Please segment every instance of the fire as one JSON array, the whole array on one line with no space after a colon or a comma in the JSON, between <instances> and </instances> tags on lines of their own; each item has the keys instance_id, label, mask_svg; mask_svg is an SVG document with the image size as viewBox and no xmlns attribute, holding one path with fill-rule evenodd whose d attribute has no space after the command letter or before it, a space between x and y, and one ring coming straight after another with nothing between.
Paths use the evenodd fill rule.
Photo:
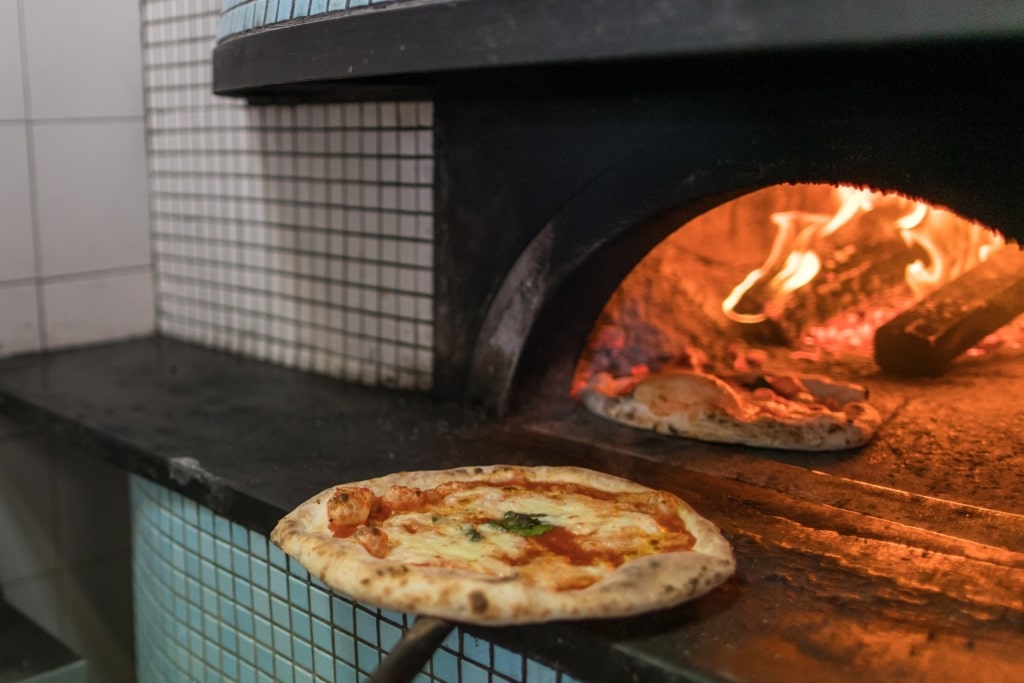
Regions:
<instances>
[{"instance_id":1,"label":"fire","mask_svg":"<svg viewBox=\"0 0 1024 683\"><path fill-rule=\"evenodd\" d=\"M822 256L830 253L848 256L860 247L856 234L844 239L861 222L880 223L904 244L909 261L902 272L915 301L919 300L982 262L992 251L1004 247L1006 242L999 236L976 223L969 222L947 211L894 194L877 192L846 186L834 187L837 209L832 215L802 211L775 212L770 215L770 221L776 228L775 238L768 256L763 265L749 273L744 279L723 301L723 312L731 319L744 324L758 323L781 313L789 295L812 282L822 270Z\"/></svg>"},{"instance_id":2,"label":"fire","mask_svg":"<svg viewBox=\"0 0 1024 683\"><path fill-rule=\"evenodd\" d=\"M848 355L871 356L877 330L906 310L974 270L1008 245L997 233L948 211L901 195L845 186L796 184L775 186L730 201L687 223L649 253L612 296L596 324L574 378L574 390L599 382L621 391L647 374L682 368L732 372L764 363L767 348L778 361L780 349L790 361L820 360ZM1022 346L1024 331L1023 317L997 335L989 333L966 355L977 355L984 348Z\"/></svg>"}]
</instances>

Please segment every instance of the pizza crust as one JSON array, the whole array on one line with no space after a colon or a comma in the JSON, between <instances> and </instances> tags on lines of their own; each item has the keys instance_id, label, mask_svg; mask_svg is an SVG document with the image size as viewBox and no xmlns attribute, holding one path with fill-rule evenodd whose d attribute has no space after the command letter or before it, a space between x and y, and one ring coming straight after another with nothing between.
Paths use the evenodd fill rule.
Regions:
<instances>
[{"instance_id":1,"label":"pizza crust","mask_svg":"<svg viewBox=\"0 0 1024 683\"><path fill-rule=\"evenodd\" d=\"M877 410L864 401L861 393L818 378L807 378L806 388L813 393L811 402L788 400L778 396L765 400L738 390L713 375L695 372L681 372L673 374L653 375L640 381L628 396L613 396L588 388L581 392L582 401L589 410L601 416L633 427L711 442L737 444L767 448L810 451L841 450L861 446L871 439L881 424L881 417Z\"/></svg>"},{"instance_id":2,"label":"pizza crust","mask_svg":"<svg viewBox=\"0 0 1024 683\"><path fill-rule=\"evenodd\" d=\"M624 617L679 604L702 595L726 580L736 569L731 547L715 526L680 500L679 513L696 542L690 551L649 555L629 560L593 584L582 589L553 591L529 584L517 575L497 578L469 571L412 565L370 555L362 546L347 539L335 538L329 528L324 504L336 487L331 487L307 500L279 522L270 539L332 589L355 600L390 610L435 616L461 622L484 624L518 624L570 619ZM491 466L485 467L398 473L349 485L370 487L378 496L394 484L429 489L451 480L499 482L527 479L575 483L614 492L643 492L651 489L620 478L580 468Z\"/></svg>"}]
</instances>

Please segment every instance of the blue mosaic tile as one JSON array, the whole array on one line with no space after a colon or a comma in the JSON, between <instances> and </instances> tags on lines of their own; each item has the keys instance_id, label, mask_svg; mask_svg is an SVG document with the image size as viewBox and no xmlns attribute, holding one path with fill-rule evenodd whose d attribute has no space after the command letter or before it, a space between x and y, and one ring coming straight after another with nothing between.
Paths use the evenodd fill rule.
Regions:
<instances>
[{"instance_id":1,"label":"blue mosaic tile","mask_svg":"<svg viewBox=\"0 0 1024 683\"><path fill-rule=\"evenodd\" d=\"M489 675L487 670L467 660L461 661L460 672L461 676L459 680L463 683L489 683Z\"/></svg>"},{"instance_id":2,"label":"blue mosaic tile","mask_svg":"<svg viewBox=\"0 0 1024 683\"><path fill-rule=\"evenodd\" d=\"M403 631L394 625L381 621L379 624L379 646L386 651L390 651L396 645L403 635Z\"/></svg>"},{"instance_id":3,"label":"blue mosaic tile","mask_svg":"<svg viewBox=\"0 0 1024 683\"><path fill-rule=\"evenodd\" d=\"M550 668L532 659L527 659L526 671L527 679L531 683L558 683L557 678L557 674Z\"/></svg>"},{"instance_id":4,"label":"blue mosaic tile","mask_svg":"<svg viewBox=\"0 0 1024 683\"><path fill-rule=\"evenodd\" d=\"M250 558L245 550L237 547L232 548L232 570L240 579L247 580L250 576Z\"/></svg>"},{"instance_id":5,"label":"blue mosaic tile","mask_svg":"<svg viewBox=\"0 0 1024 683\"><path fill-rule=\"evenodd\" d=\"M334 595L331 600L332 608L332 618L334 625L344 632L352 633L354 631L353 612L352 604Z\"/></svg>"},{"instance_id":6,"label":"blue mosaic tile","mask_svg":"<svg viewBox=\"0 0 1024 683\"><path fill-rule=\"evenodd\" d=\"M214 561L217 566L224 568L231 568L231 547L225 539L218 538L215 542L215 554Z\"/></svg>"},{"instance_id":7,"label":"blue mosaic tile","mask_svg":"<svg viewBox=\"0 0 1024 683\"><path fill-rule=\"evenodd\" d=\"M492 666L495 671L509 678L513 678L517 679L522 676L523 662L522 656L516 653L495 645L493 648L493 657Z\"/></svg>"},{"instance_id":8,"label":"blue mosaic tile","mask_svg":"<svg viewBox=\"0 0 1024 683\"><path fill-rule=\"evenodd\" d=\"M331 626L325 622L314 617L311 621L312 641L315 646L324 650L329 650L332 648L333 636L333 631Z\"/></svg>"},{"instance_id":9,"label":"blue mosaic tile","mask_svg":"<svg viewBox=\"0 0 1024 683\"><path fill-rule=\"evenodd\" d=\"M313 663L313 648L309 645L308 641L297 636L292 640L292 658L297 665L306 669L312 669Z\"/></svg>"},{"instance_id":10,"label":"blue mosaic tile","mask_svg":"<svg viewBox=\"0 0 1024 683\"><path fill-rule=\"evenodd\" d=\"M277 625L285 627L289 627L290 623L290 617L288 604L284 601L276 597L271 597L271 613L272 621Z\"/></svg>"},{"instance_id":11,"label":"blue mosaic tile","mask_svg":"<svg viewBox=\"0 0 1024 683\"><path fill-rule=\"evenodd\" d=\"M327 592L318 588L311 586L309 590L309 603L311 613L320 618L326 621L331 621L331 606L330 597Z\"/></svg>"},{"instance_id":12,"label":"blue mosaic tile","mask_svg":"<svg viewBox=\"0 0 1024 683\"><path fill-rule=\"evenodd\" d=\"M356 635L363 640L375 646L378 644L377 630L378 622L377 616L361 609L356 609Z\"/></svg>"},{"instance_id":13,"label":"blue mosaic tile","mask_svg":"<svg viewBox=\"0 0 1024 683\"><path fill-rule=\"evenodd\" d=\"M216 515L214 518L214 535L217 539L227 541L231 539L231 522L222 516Z\"/></svg>"},{"instance_id":14,"label":"blue mosaic tile","mask_svg":"<svg viewBox=\"0 0 1024 683\"><path fill-rule=\"evenodd\" d=\"M249 610L253 606L252 593L252 589L251 585L246 579L246 577L236 576L234 579L234 598L238 605Z\"/></svg>"},{"instance_id":15,"label":"blue mosaic tile","mask_svg":"<svg viewBox=\"0 0 1024 683\"><path fill-rule=\"evenodd\" d=\"M249 536L249 547L253 557L265 560L267 559L268 543L267 539L256 531L250 531Z\"/></svg>"},{"instance_id":16,"label":"blue mosaic tile","mask_svg":"<svg viewBox=\"0 0 1024 683\"><path fill-rule=\"evenodd\" d=\"M490 644L486 641L467 634L463 634L462 651L464 655L470 659L487 667L490 667Z\"/></svg>"},{"instance_id":17,"label":"blue mosaic tile","mask_svg":"<svg viewBox=\"0 0 1024 683\"><path fill-rule=\"evenodd\" d=\"M332 655L323 650L314 649L314 671L319 678L326 679L331 679L335 673L335 661Z\"/></svg>"},{"instance_id":18,"label":"blue mosaic tile","mask_svg":"<svg viewBox=\"0 0 1024 683\"><path fill-rule=\"evenodd\" d=\"M228 624L224 623L222 626L220 633L220 642L224 649L229 652L237 652L238 640L237 631Z\"/></svg>"},{"instance_id":19,"label":"blue mosaic tile","mask_svg":"<svg viewBox=\"0 0 1024 683\"><path fill-rule=\"evenodd\" d=\"M254 585L269 586L269 568L265 560L252 556L250 563L250 573L252 581Z\"/></svg>"},{"instance_id":20,"label":"blue mosaic tile","mask_svg":"<svg viewBox=\"0 0 1024 683\"><path fill-rule=\"evenodd\" d=\"M260 644L256 644L256 665L258 670L272 675L274 671L274 659L273 654L270 648Z\"/></svg>"},{"instance_id":21,"label":"blue mosaic tile","mask_svg":"<svg viewBox=\"0 0 1024 683\"><path fill-rule=\"evenodd\" d=\"M228 597L232 597L233 593L233 577L230 572L219 567L216 571L216 585L219 592Z\"/></svg>"},{"instance_id":22,"label":"blue mosaic tile","mask_svg":"<svg viewBox=\"0 0 1024 683\"><path fill-rule=\"evenodd\" d=\"M334 652L335 656L346 661L355 662L355 641L351 634L337 629L334 634Z\"/></svg>"},{"instance_id":23,"label":"blue mosaic tile","mask_svg":"<svg viewBox=\"0 0 1024 683\"><path fill-rule=\"evenodd\" d=\"M265 25L268 7L268 0L256 0L256 2L252 3L254 19L253 20L253 27L259 27Z\"/></svg>"},{"instance_id":24,"label":"blue mosaic tile","mask_svg":"<svg viewBox=\"0 0 1024 683\"><path fill-rule=\"evenodd\" d=\"M293 576L288 578L288 597L291 603L303 610L309 610L309 589L306 583L297 577Z\"/></svg>"},{"instance_id":25,"label":"blue mosaic tile","mask_svg":"<svg viewBox=\"0 0 1024 683\"><path fill-rule=\"evenodd\" d=\"M449 651L442 649L434 653L431 662L432 672L435 677L442 681L454 681L458 680L458 660L456 656Z\"/></svg>"},{"instance_id":26,"label":"blue mosaic tile","mask_svg":"<svg viewBox=\"0 0 1024 683\"><path fill-rule=\"evenodd\" d=\"M254 620L254 633L255 639L258 643L268 647L272 645L273 632L271 623L266 619L257 616Z\"/></svg>"},{"instance_id":27,"label":"blue mosaic tile","mask_svg":"<svg viewBox=\"0 0 1024 683\"><path fill-rule=\"evenodd\" d=\"M292 606L290 610L290 621L291 631L296 638L302 639L308 641L312 638L311 619L308 612L303 610L296 606Z\"/></svg>"},{"instance_id":28,"label":"blue mosaic tile","mask_svg":"<svg viewBox=\"0 0 1024 683\"><path fill-rule=\"evenodd\" d=\"M336 681L349 683L356 680L356 673L354 667L346 661L339 660L335 662L334 671Z\"/></svg>"},{"instance_id":29,"label":"blue mosaic tile","mask_svg":"<svg viewBox=\"0 0 1024 683\"><path fill-rule=\"evenodd\" d=\"M288 560L289 561L288 556L276 546L268 543L268 558L271 565L284 571L289 568Z\"/></svg>"},{"instance_id":30,"label":"blue mosaic tile","mask_svg":"<svg viewBox=\"0 0 1024 683\"><path fill-rule=\"evenodd\" d=\"M238 652L240 661L249 662L254 661L255 657L255 649L256 645L254 639L246 635L239 635L238 640Z\"/></svg>"},{"instance_id":31,"label":"blue mosaic tile","mask_svg":"<svg viewBox=\"0 0 1024 683\"><path fill-rule=\"evenodd\" d=\"M287 630L279 626L273 626L273 643L275 654L290 658L292 655L292 634Z\"/></svg>"},{"instance_id":32,"label":"blue mosaic tile","mask_svg":"<svg viewBox=\"0 0 1024 683\"><path fill-rule=\"evenodd\" d=\"M230 627L233 631L236 626L236 610L234 605L228 597L222 596L218 598L218 610L219 616L225 626Z\"/></svg>"},{"instance_id":33,"label":"blue mosaic tile","mask_svg":"<svg viewBox=\"0 0 1024 683\"><path fill-rule=\"evenodd\" d=\"M235 620L239 633L247 636L251 636L254 634L255 626L255 621L252 612L247 609L239 607L241 608L236 609L236 618Z\"/></svg>"},{"instance_id":34,"label":"blue mosaic tile","mask_svg":"<svg viewBox=\"0 0 1024 683\"><path fill-rule=\"evenodd\" d=\"M212 535L208 531L202 530L199 533L199 554L202 559L202 562L212 565L208 558L214 558L214 540Z\"/></svg>"},{"instance_id":35,"label":"blue mosaic tile","mask_svg":"<svg viewBox=\"0 0 1024 683\"><path fill-rule=\"evenodd\" d=\"M212 534L214 527L214 513L208 508L204 506L197 506L198 521L198 525L201 531Z\"/></svg>"},{"instance_id":36,"label":"blue mosaic tile","mask_svg":"<svg viewBox=\"0 0 1024 683\"><path fill-rule=\"evenodd\" d=\"M380 659L380 651L375 647L369 644L357 641L356 650L357 662L360 669L367 672L373 671L379 665Z\"/></svg>"},{"instance_id":37,"label":"blue mosaic tile","mask_svg":"<svg viewBox=\"0 0 1024 683\"><path fill-rule=\"evenodd\" d=\"M133 521L133 583L135 590L137 669L139 683L176 683L180 681L262 681L304 683L353 683L364 679L401 637L410 620L405 614L362 607L327 591L319 581L275 549L268 549L265 537L228 522L174 493L133 475L131 493ZM416 683L506 683L569 683L570 679L539 663L455 629L435 653ZM212 556L195 550L206 542L216 548ZM179 522L164 519L173 513Z\"/></svg>"}]
</instances>

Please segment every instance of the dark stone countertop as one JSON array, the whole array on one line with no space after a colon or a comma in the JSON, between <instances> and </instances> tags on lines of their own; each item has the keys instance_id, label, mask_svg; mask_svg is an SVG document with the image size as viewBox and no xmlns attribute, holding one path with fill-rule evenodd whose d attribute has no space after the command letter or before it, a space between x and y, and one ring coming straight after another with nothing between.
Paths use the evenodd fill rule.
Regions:
<instances>
[{"instance_id":1,"label":"dark stone countertop","mask_svg":"<svg viewBox=\"0 0 1024 683\"><path fill-rule=\"evenodd\" d=\"M280 517L317 491L339 482L359 480L403 469L431 469L501 462L544 463L544 452L524 448L501 427L462 407L440 404L421 394L363 387L232 356L169 339L156 337L74 350L0 360L0 413L55 432L84 451L177 491L250 528L268 533ZM574 624L550 624L532 628L499 629L467 627L470 631L583 678L658 681L692 680L690 674L616 649L603 627L587 634ZM634 638L639 622L624 619L623 628ZM643 629L657 628L658 619L644 623Z\"/></svg>"},{"instance_id":2,"label":"dark stone countertop","mask_svg":"<svg viewBox=\"0 0 1024 683\"><path fill-rule=\"evenodd\" d=\"M678 607L640 617L504 628L465 627L468 631L588 681L727 681L754 683L777 681L942 681L952 671L970 671L976 681L1019 681L1019 653L1024 645L1024 521L1016 492L995 509L934 498L934 482L878 466L897 445L912 454L902 421L907 415L904 397L875 444L862 451L813 456L709 445L632 432L580 413L545 425L492 421L462 406L441 404L424 395L356 386L157 337L88 348L0 360L0 412L71 440L77 448L179 492L252 529L267 533L281 516L314 493L332 485L398 471L497 463L587 466L675 492L719 526L733 544L740 569L734 577L704 597ZM925 387L921 410L935 414L935 387ZM899 489L870 482L888 472L904 485ZM959 473L959 460L979 455L968 448L940 476ZM1005 457L989 458L988 470L1003 472ZM948 392L962 390L963 377L950 379ZM973 433L957 435L956 441L970 444Z\"/></svg>"}]
</instances>

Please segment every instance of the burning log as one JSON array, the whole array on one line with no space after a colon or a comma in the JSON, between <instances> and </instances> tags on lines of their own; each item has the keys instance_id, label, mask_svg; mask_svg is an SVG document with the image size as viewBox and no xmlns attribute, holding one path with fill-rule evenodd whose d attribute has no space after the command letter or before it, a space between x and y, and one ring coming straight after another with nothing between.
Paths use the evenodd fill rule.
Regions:
<instances>
[{"instance_id":1,"label":"burning log","mask_svg":"<svg viewBox=\"0 0 1024 683\"><path fill-rule=\"evenodd\" d=\"M823 322L843 311L851 310L873 298L883 300L905 289L905 270L908 265L925 256L920 250L903 242L897 235L889 233L888 239L877 239L873 242L863 242L855 248L837 249L821 265L821 269L811 282L785 296L784 306L773 309L757 301L757 290L752 290L739 305L741 313L744 305L758 307L765 313L761 322L741 326L741 332L747 341L787 345L798 341L802 332L809 326Z\"/></svg>"},{"instance_id":2,"label":"burning log","mask_svg":"<svg viewBox=\"0 0 1024 683\"><path fill-rule=\"evenodd\" d=\"M940 375L955 358L990 334L1024 312L1024 251L1010 245L995 252L984 262L925 298L878 329L875 336L875 360L882 370L892 374L910 376Z\"/></svg>"}]
</instances>

